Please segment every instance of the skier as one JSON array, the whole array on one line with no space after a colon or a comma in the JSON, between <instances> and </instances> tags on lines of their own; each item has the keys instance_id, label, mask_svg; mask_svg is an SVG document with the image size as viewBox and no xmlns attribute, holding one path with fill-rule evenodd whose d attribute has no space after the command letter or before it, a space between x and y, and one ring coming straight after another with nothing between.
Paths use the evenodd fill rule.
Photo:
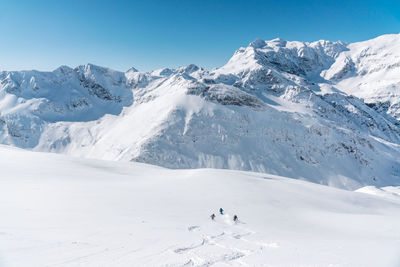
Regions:
<instances>
[{"instance_id":1,"label":"skier","mask_svg":"<svg viewBox=\"0 0 400 267\"><path fill-rule=\"evenodd\" d=\"M233 218L234 222L237 222L238 220L238 216L236 215L235 214Z\"/></svg>"},{"instance_id":2,"label":"skier","mask_svg":"<svg viewBox=\"0 0 400 267\"><path fill-rule=\"evenodd\" d=\"M215 218L215 214L213 214L210 216L213 221Z\"/></svg>"},{"instance_id":3,"label":"skier","mask_svg":"<svg viewBox=\"0 0 400 267\"><path fill-rule=\"evenodd\" d=\"M221 209L220 207L219 211L222 216L224 211L222 208Z\"/></svg>"}]
</instances>

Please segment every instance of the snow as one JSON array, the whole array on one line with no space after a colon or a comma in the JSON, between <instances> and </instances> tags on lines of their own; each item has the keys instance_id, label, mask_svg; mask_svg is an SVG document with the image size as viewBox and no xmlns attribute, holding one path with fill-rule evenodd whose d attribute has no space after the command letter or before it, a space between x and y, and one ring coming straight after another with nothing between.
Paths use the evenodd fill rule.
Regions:
<instances>
[{"instance_id":1,"label":"snow","mask_svg":"<svg viewBox=\"0 0 400 267\"><path fill-rule=\"evenodd\" d=\"M374 186L368 186L355 190L358 192L374 195L393 201L400 203L400 187L390 186L379 188L378 188Z\"/></svg>"},{"instance_id":2,"label":"snow","mask_svg":"<svg viewBox=\"0 0 400 267\"><path fill-rule=\"evenodd\" d=\"M170 168L220 168L264 172L352 190L367 186L396 186L400 184L400 132L397 111L398 70L400 66L399 34L382 36L368 41L350 44L322 40L310 43L277 39L266 41L258 39L246 47L239 48L225 66L209 71L193 64L173 69L166 68L148 72L141 72L133 68L124 73L91 64L71 68L64 65L52 72L26 71L12 72L0 71L0 143L36 151L53 152L82 157L131 162L142 162Z\"/></svg>"},{"instance_id":3,"label":"snow","mask_svg":"<svg viewBox=\"0 0 400 267\"><path fill-rule=\"evenodd\" d=\"M322 74L325 78L333 80L336 87L344 92L365 99L366 102L381 105L387 102L390 104L384 111L398 119L400 115L400 111L398 107L400 102L400 79L398 74L400 65L400 34L387 34L367 41L359 42L348 45L348 51L342 52L333 65Z\"/></svg>"},{"instance_id":4,"label":"snow","mask_svg":"<svg viewBox=\"0 0 400 267\"><path fill-rule=\"evenodd\" d=\"M139 163L129 163L84 159L60 155L26 151L0 145L0 184L0 211L2 215L0 222L0 266L14 267L23 266L267 266L399 266L400 262L400 203L382 197L342 190L298 180L266 174L227 170L200 169L194 170L171 170ZM234 214L238 214L240 222L236 224L231 220ZM224 208L226 214L222 216L217 213L220 207ZM209 217L214 212L217 216L213 222Z\"/></svg>"},{"instance_id":5,"label":"snow","mask_svg":"<svg viewBox=\"0 0 400 267\"><path fill-rule=\"evenodd\" d=\"M0 266L312 266L400 266L400 92L400 34L391 34L352 44L322 40L310 43L277 39L266 41L257 39L246 47L239 48L225 66L209 71L193 64L174 69L166 68L142 73L133 67L124 73L91 64L74 67L62 66L51 72L27 71L0 71L0 145L0 164ZM219 207L225 208L226 215L218 215ZM239 224L231 220L236 213L240 218ZM215 221L209 220L212 213L217 214Z\"/></svg>"}]
</instances>

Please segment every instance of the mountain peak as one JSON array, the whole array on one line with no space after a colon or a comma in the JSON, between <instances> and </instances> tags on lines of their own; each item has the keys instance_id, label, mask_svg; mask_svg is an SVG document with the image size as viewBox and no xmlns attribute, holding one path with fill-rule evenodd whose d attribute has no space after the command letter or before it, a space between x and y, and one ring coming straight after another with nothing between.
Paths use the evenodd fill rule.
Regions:
<instances>
[{"instance_id":1,"label":"mountain peak","mask_svg":"<svg viewBox=\"0 0 400 267\"><path fill-rule=\"evenodd\" d=\"M259 38L256 39L248 45L254 48L260 48L266 45L266 42L263 40Z\"/></svg>"},{"instance_id":2,"label":"mountain peak","mask_svg":"<svg viewBox=\"0 0 400 267\"><path fill-rule=\"evenodd\" d=\"M130 68L125 72L128 73L135 72L139 72L139 70L135 69L137 68L132 67Z\"/></svg>"},{"instance_id":3,"label":"mountain peak","mask_svg":"<svg viewBox=\"0 0 400 267\"><path fill-rule=\"evenodd\" d=\"M266 46L273 46L282 47L286 46L287 42L287 41L281 38L276 38L268 41L262 40L264 39L257 38L257 39L250 43L249 46L255 48L255 49L262 48Z\"/></svg>"},{"instance_id":4,"label":"mountain peak","mask_svg":"<svg viewBox=\"0 0 400 267\"><path fill-rule=\"evenodd\" d=\"M274 44L276 46L282 47L286 46L287 42L286 40L280 38L276 38L272 40L267 43Z\"/></svg>"},{"instance_id":5,"label":"mountain peak","mask_svg":"<svg viewBox=\"0 0 400 267\"><path fill-rule=\"evenodd\" d=\"M203 69L194 64L189 64L189 65L181 67L177 69L175 69L179 72L183 73L190 74L196 71L201 70Z\"/></svg>"},{"instance_id":6,"label":"mountain peak","mask_svg":"<svg viewBox=\"0 0 400 267\"><path fill-rule=\"evenodd\" d=\"M61 66L54 70L54 71L52 72L65 74L71 72L73 69L70 67L65 65L61 65Z\"/></svg>"}]
</instances>

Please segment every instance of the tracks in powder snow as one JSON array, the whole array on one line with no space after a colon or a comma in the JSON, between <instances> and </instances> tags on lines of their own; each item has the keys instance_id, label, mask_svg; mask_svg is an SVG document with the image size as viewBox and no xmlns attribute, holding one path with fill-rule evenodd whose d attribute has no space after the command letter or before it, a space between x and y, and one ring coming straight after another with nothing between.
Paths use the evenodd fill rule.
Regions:
<instances>
[{"instance_id":1,"label":"tracks in powder snow","mask_svg":"<svg viewBox=\"0 0 400 267\"><path fill-rule=\"evenodd\" d=\"M203 227L197 226L189 226L187 230L198 236L202 240L197 243L188 246L178 247L173 250L174 253L179 254L186 257L187 261L183 264L169 265L167 266L210 266L218 263L221 264L225 263L231 266L250 266L243 261L247 257L259 253L265 253L266 249L277 248L279 247L277 243L268 243L257 240L253 240L257 233L242 226L241 223L233 223L227 214L222 216L218 216L215 221L213 221Z\"/></svg>"}]
</instances>

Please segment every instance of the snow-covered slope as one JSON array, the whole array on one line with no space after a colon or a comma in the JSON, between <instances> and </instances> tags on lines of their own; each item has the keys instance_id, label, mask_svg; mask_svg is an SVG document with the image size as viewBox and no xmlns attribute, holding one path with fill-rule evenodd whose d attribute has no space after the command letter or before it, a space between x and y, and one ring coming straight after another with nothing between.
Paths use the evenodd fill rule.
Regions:
<instances>
[{"instance_id":1,"label":"snow-covered slope","mask_svg":"<svg viewBox=\"0 0 400 267\"><path fill-rule=\"evenodd\" d=\"M389 52L394 61L397 51L389 48L397 44L398 35L387 35L363 43L349 44L338 42L320 41L312 43L292 42L277 39L270 41L256 40L245 48L240 48L226 65L212 71L207 71L194 65L173 69L160 69L150 73L140 72L133 68L123 73L92 65L80 66L74 69L63 67L53 72L0 72L0 142L26 148L101 159L144 162L172 168L194 168L205 167L247 170L271 173L351 189L368 186L400 185L400 131L398 122L393 114L377 107L381 101L371 97L366 105L357 91L346 85L348 79L373 80L375 76L364 75L366 66L375 69L374 60L384 60ZM343 57L356 57L360 47L374 52L373 59L366 60L350 72L342 75L347 67L340 68ZM397 66L393 63L391 68L384 68L378 73L386 73L385 69L392 71L388 78L380 76L387 84L392 83Z\"/></svg>"},{"instance_id":2,"label":"snow-covered slope","mask_svg":"<svg viewBox=\"0 0 400 267\"><path fill-rule=\"evenodd\" d=\"M348 50L340 54L332 65L322 75L339 89L347 93L364 99L372 107L384 113L386 113L400 120L400 34L393 34L391 35L384 35L374 39L362 42L354 43L347 46Z\"/></svg>"},{"instance_id":3,"label":"snow-covered slope","mask_svg":"<svg viewBox=\"0 0 400 267\"><path fill-rule=\"evenodd\" d=\"M0 267L51 266L277 266L308 266L397 267L400 263L400 205L397 201L266 174L214 169L191 170L170 170L138 163L127 163L74 158L61 155L33 152L0 146L0 214ZM236 224L231 220L234 214L238 215L240 221ZM225 208L225 216L218 215L219 207ZM217 213L216 221L211 221L209 217L213 213Z\"/></svg>"},{"instance_id":4,"label":"snow-covered slope","mask_svg":"<svg viewBox=\"0 0 400 267\"><path fill-rule=\"evenodd\" d=\"M24 71L18 72L0 72L0 124L1 130L0 143L12 144L22 147L31 148L36 145L45 125L58 121L91 121L99 118L106 114L119 114L124 106L131 105L133 100L132 90L127 88L125 74L89 64L72 69L64 65L52 72Z\"/></svg>"}]
</instances>

